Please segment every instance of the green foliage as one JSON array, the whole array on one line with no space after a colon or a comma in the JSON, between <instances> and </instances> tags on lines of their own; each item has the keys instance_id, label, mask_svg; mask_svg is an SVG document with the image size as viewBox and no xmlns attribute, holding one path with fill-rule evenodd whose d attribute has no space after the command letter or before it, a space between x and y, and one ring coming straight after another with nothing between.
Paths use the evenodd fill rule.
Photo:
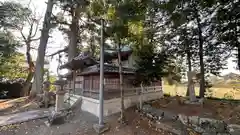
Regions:
<instances>
[{"instance_id":1,"label":"green foliage","mask_svg":"<svg viewBox=\"0 0 240 135\"><path fill-rule=\"evenodd\" d=\"M31 12L32 11L27 8L26 8L19 3L11 2L0 2L0 54L0 76L5 79L9 79L24 78L27 76L27 68L22 65L25 64L25 58L23 54L17 52L17 48L20 47L20 44L9 30L10 29L21 29L28 17L30 16Z\"/></svg>"},{"instance_id":2,"label":"green foliage","mask_svg":"<svg viewBox=\"0 0 240 135\"><path fill-rule=\"evenodd\" d=\"M108 10L108 3L107 5L105 0L93 0L90 4L88 8L88 14L91 16L97 17L101 17L106 18L105 13L106 15L106 11L111 11L113 10Z\"/></svg>"},{"instance_id":3,"label":"green foliage","mask_svg":"<svg viewBox=\"0 0 240 135\"><path fill-rule=\"evenodd\" d=\"M2 65L5 61L7 59L11 57L14 52L15 52L17 47L19 47L19 43L16 41L14 36L9 32L4 31L0 31L0 55L1 53L0 61L0 65Z\"/></svg>"},{"instance_id":4,"label":"green foliage","mask_svg":"<svg viewBox=\"0 0 240 135\"><path fill-rule=\"evenodd\" d=\"M129 44L134 50L134 52L139 58L137 62L138 73L144 76L141 80L145 82L148 82L161 77L164 76L170 80L180 81L182 75L184 63L186 63L192 66L192 70L200 71L200 66L205 69L205 74L212 74L219 75L220 71L226 67L227 59L234 48L232 47L239 48L239 36L237 26L239 26L238 2L231 0L232 1L209 0L210 1L202 0L183 1L177 0L160 1L152 0L117 0L113 1L103 0L93 0L86 4L86 10L82 10L81 15L85 14L88 18L87 22L99 24L99 19L104 19L106 25L105 33L108 39L112 40L114 44ZM85 49L92 50L97 50L95 46L99 43L100 30L93 25L87 25L84 27L80 27L92 33L89 42L90 45ZM78 2L74 0L63 4L64 9L69 9ZM200 54L203 54L203 59L204 64L200 64ZM202 41L203 51L200 51L200 41ZM185 62L189 55L191 63ZM176 65L176 61L180 62L180 58L182 63ZM93 42L93 38L99 42L97 43ZM200 35L202 36L202 40L200 40Z\"/></svg>"},{"instance_id":5,"label":"green foliage","mask_svg":"<svg viewBox=\"0 0 240 135\"><path fill-rule=\"evenodd\" d=\"M234 55L237 59L238 67L240 70L240 39L239 41L240 35L238 34L240 31L240 29L238 28L240 24L240 17L239 12L240 8L239 6L240 2L238 1L231 0L227 1L219 1L220 4L218 9L217 12L216 17L217 31L218 39L220 40L218 44L224 44L228 46L224 49L231 51L235 51L235 49L237 53Z\"/></svg>"},{"instance_id":6,"label":"green foliage","mask_svg":"<svg viewBox=\"0 0 240 135\"><path fill-rule=\"evenodd\" d=\"M10 2L0 2L0 28L16 28L20 28L24 23L27 19L27 17L31 14L31 10L30 10L27 8L23 7L20 3Z\"/></svg>"},{"instance_id":7,"label":"green foliage","mask_svg":"<svg viewBox=\"0 0 240 135\"><path fill-rule=\"evenodd\" d=\"M208 88L205 93L205 97L210 98L214 97L214 93L215 94L213 90L214 89Z\"/></svg>"},{"instance_id":8,"label":"green foliage","mask_svg":"<svg viewBox=\"0 0 240 135\"><path fill-rule=\"evenodd\" d=\"M23 54L16 52L14 53L12 53L10 57L6 59L4 59L4 61L0 66L0 77L6 79L11 79L26 78L27 76L28 71L26 67L24 66L25 62L25 58Z\"/></svg>"},{"instance_id":9,"label":"green foliage","mask_svg":"<svg viewBox=\"0 0 240 135\"><path fill-rule=\"evenodd\" d=\"M55 82L57 80L56 76L50 75L49 78L49 80L51 84ZM50 91L55 91L56 89L57 88L53 85L50 85Z\"/></svg>"},{"instance_id":10,"label":"green foliage","mask_svg":"<svg viewBox=\"0 0 240 135\"><path fill-rule=\"evenodd\" d=\"M14 36L9 32L0 32L0 76L3 78L8 79L12 79L20 77L25 77L26 74L23 73L25 73L21 67L20 65L23 64L18 62L23 58L22 54L17 53L16 50L16 49L19 45L19 43L18 42L14 40Z\"/></svg>"},{"instance_id":11,"label":"green foliage","mask_svg":"<svg viewBox=\"0 0 240 135\"><path fill-rule=\"evenodd\" d=\"M149 45L143 45L142 47L137 50L138 49L133 50L135 51L135 55L138 56L138 61L137 59L136 64L137 72L136 70L137 76L137 81L139 81L138 83L144 82L144 84L147 84L156 79L157 81L162 76L163 72L164 61L165 63L166 61L167 57L162 54L158 54L154 53L154 49L153 46Z\"/></svg>"},{"instance_id":12,"label":"green foliage","mask_svg":"<svg viewBox=\"0 0 240 135\"><path fill-rule=\"evenodd\" d=\"M235 97L233 92L228 92L224 94L224 99L231 100L235 98L233 97Z\"/></svg>"}]
</instances>

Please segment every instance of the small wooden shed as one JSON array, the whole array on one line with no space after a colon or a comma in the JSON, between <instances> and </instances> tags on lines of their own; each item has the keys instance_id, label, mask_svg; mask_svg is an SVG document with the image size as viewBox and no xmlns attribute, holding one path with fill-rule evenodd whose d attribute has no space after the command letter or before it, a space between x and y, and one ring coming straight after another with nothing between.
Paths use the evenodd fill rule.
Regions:
<instances>
[{"instance_id":1,"label":"small wooden shed","mask_svg":"<svg viewBox=\"0 0 240 135\"><path fill-rule=\"evenodd\" d=\"M68 81L67 88L73 90L75 94L81 95L86 97L90 97L96 99L98 98L100 84L100 65L98 61L97 61L89 55L85 54L80 54L80 55L60 67L61 68L66 68L72 71L65 75ZM105 62L104 67L104 99L108 99L115 98L120 96L119 83L119 68L117 65L113 64L106 64ZM123 67L124 88L132 88L134 87L133 83L135 75L135 69L126 67ZM124 52L123 53L124 58L126 54L125 52ZM116 55L112 55L113 57Z\"/></svg>"}]
</instances>

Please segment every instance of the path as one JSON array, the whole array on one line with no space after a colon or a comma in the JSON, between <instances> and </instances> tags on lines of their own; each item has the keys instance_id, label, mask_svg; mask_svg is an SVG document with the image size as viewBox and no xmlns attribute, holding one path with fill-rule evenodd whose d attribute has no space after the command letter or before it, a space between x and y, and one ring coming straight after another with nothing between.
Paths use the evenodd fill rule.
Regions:
<instances>
[{"instance_id":1,"label":"path","mask_svg":"<svg viewBox=\"0 0 240 135\"><path fill-rule=\"evenodd\" d=\"M0 126L2 126L12 124L19 123L35 119L47 117L49 114L49 112L48 111L40 110L32 110L34 111L29 111L20 113L12 114L8 115L0 116Z\"/></svg>"},{"instance_id":2,"label":"path","mask_svg":"<svg viewBox=\"0 0 240 135\"><path fill-rule=\"evenodd\" d=\"M79 110L77 111L76 111L73 117L69 119L66 123L61 125L49 127L48 127L43 123L47 120L46 119L42 119L33 121L26 122L15 126L9 127L4 127L0 128L1 132L1 134L8 135L97 135L93 128L92 129L93 124L98 122L98 119L94 116L87 112L84 112L80 110ZM116 122L119 115L119 114L109 117L105 119L110 125L110 131L107 132L103 135L124 135L122 134L129 135L147 135L145 134L152 135L168 135L164 133L162 133L162 134L153 130L149 128L148 123L147 121L139 120L140 119L139 115L132 110L131 110L127 112L127 117L129 121L129 125L122 127L117 126L120 125Z\"/></svg>"}]
</instances>

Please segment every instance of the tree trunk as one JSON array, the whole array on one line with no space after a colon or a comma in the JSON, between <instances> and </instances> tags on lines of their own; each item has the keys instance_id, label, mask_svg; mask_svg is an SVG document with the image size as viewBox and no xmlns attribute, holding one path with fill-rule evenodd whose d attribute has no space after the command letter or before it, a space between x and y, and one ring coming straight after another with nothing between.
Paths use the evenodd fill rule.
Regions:
<instances>
[{"instance_id":1,"label":"tree trunk","mask_svg":"<svg viewBox=\"0 0 240 135\"><path fill-rule=\"evenodd\" d=\"M32 86L31 95L36 95L34 94L41 93L42 91L42 86L44 70L44 65L45 53L48 40L49 36L49 31L51 27L51 23L50 23L52 12L53 7L54 3L54 0L48 0L47 7L44 19L43 26L41 33L40 44L38 48L38 56L36 62L36 67L35 71L34 82Z\"/></svg>"},{"instance_id":2,"label":"tree trunk","mask_svg":"<svg viewBox=\"0 0 240 135\"><path fill-rule=\"evenodd\" d=\"M24 96L28 96L30 93L29 92L31 85L31 81L34 75L34 72L29 72L26 80L22 89L23 95Z\"/></svg>"},{"instance_id":3,"label":"tree trunk","mask_svg":"<svg viewBox=\"0 0 240 135\"><path fill-rule=\"evenodd\" d=\"M238 51L237 53L237 57L238 61L237 59L238 63L238 70L240 70L240 45L238 45L237 50Z\"/></svg>"},{"instance_id":4,"label":"tree trunk","mask_svg":"<svg viewBox=\"0 0 240 135\"><path fill-rule=\"evenodd\" d=\"M205 74L204 64L203 57L203 40L202 31L201 27L202 29L200 22L200 20L197 9L195 7L195 15L197 22L198 30L199 46L199 51L200 67L200 71L201 75L200 80L200 87L199 94L200 98L203 98L204 97L205 89L205 76L204 78Z\"/></svg>"},{"instance_id":5,"label":"tree trunk","mask_svg":"<svg viewBox=\"0 0 240 135\"><path fill-rule=\"evenodd\" d=\"M235 25L234 29L235 41L235 45L237 48L237 69L240 70L240 46L239 41L238 38L239 40L238 35L238 31L237 26L238 28L237 23L237 21L235 17Z\"/></svg>"},{"instance_id":6,"label":"tree trunk","mask_svg":"<svg viewBox=\"0 0 240 135\"><path fill-rule=\"evenodd\" d=\"M78 5L77 8L72 9L72 21L70 25L70 37L69 41L68 54L68 61L71 61L77 54L77 39L78 35L79 23L79 14L78 9L77 11Z\"/></svg>"},{"instance_id":7,"label":"tree trunk","mask_svg":"<svg viewBox=\"0 0 240 135\"><path fill-rule=\"evenodd\" d=\"M22 90L23 96L28 96L29 94L30 87L31 85L31 81L34 75L34 71L36 69L34 69L35 67L33 62L32 59L30 52L31 48L30 50L30 42L26 42L27 47L26 50L26 56L29 69L28 70L28 75L25 82L23 87Z\"/></svg>"},{"instance_id":8,"label":"tree trunk","mask_svg":"<svg viewBox=\"0 0 240 135\"><path fill-rule=\"evenodd\" d=\"M187 58L188 70L189 72L192 71L191 57L191 53L189 48L189 44L188 46L187 53ZM186 96L189 96L189 88L188 86ZM190 81L188 77L188 83Z\"/></svg>"},{"instance_id":9,"label":"tree trunk","mask_svg":"<svg viewBox=\"0 0 240 135\"><path fill-rule=\"evenodd\" d=\"M122 67L121 54L121 45L120 41L121 43L120 39L117 39L118 41L117 45L118 55L119 72L119 81L120 85L121 101L121 112L120 121L122 124L125 123L125 115L124 108L125 110L124 103L124 96L123 81Z\"/></svg>"},{"instance_id":10,"label":"tree trunk","mask_svg":"<svg viewBox=\"0 0 240 135\"><path fill-rule=\"evenodd\" d=\"M92 29L91 31L90 34L91 32L90 43L90 50L92 57L96 58L95 57L96 51L96 46L94 44L94 33Z\"/></svg>"}]
</instances>

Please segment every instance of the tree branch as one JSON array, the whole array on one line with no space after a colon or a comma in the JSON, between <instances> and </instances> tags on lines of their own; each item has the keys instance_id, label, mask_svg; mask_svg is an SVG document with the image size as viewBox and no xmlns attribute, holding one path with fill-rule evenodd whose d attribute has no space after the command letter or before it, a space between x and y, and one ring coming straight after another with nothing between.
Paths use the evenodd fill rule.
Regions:
<instances>
[{"instance_id":1,"label":"tree branch","mask_svg":"<svg viewBox=\"0 0 240 135\"><path fill-rule=\"evenodd\" d=\"M66 48L59 50L56 52L52 54L48 55L48 57L51 57L60 53L65 52L68 50L68 47L64 47Z\"/></svg>"},{"instance_id":2,"label":"tree branch","mask_svg":"<svg viewBox=\"0 0 240 135\"><path fill-rule=\"evenodd\" d=\"M37 37L39 38L31 39L29 40L34 41L41 39L40 38L42 37Z\"/></svg>"},{"instance_id":3,"label":"tree branch","mask_svg":"<svg viewBox=\"0 0 240 135\"><path fill-rule=\"evenodd\" d=\"M31 37L33 29L34 21L32 21L30 27L28 35L28 40L31 40Z\"/></svg>"},{"instance_id":4,"label":"tree branch","mask_svg":"<svg viewBox=\"0 0 240 135\"><path fill-rule=\"evenodd\" d=\"M52 13L53 18L56 23L51 23L54 24L62 24L70 26L70 24L65 21L61 21L57 19L57 17L53 14Z\"/></svg>"},{"instance_id":5,"label":"tree branch","mask_svg":"<svg viewBox=\"0 0 240 135\"><path fill-rule=\"evenodd\" d=\"M40 19L38 19L37 21L36 19L36 24L34 34L30 36L32 37L30 38L34 38L36 36L39 26Z\"/></svg>"},{"instance_id":6,"label":"tree branch","mask_svg":"<svg viewBox=\"0 0 240 135\"><path fill-rule=\"evenodd\" d=\"M30 48L34 50L39 50L37 48L31 47Z\"/></svg>"},{"instance_id":7,"label":"tree branch","mask_svg":"<svg viewBox=\"0 0 240 135\"><path fill-rule=\"evenodd\" d=\"M17 29L19 30L22 37L25 43L26 41L27 43L27 38L24 36L23 31L23 27L19 28L21 29Z\"/></svg>"}]
</instances>

